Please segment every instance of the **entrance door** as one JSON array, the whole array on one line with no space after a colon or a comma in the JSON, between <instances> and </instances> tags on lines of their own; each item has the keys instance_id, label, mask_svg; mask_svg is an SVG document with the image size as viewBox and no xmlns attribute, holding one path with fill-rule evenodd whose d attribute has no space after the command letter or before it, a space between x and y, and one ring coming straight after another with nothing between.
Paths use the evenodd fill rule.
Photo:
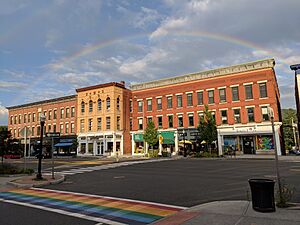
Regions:
<instances>
[{"instance_id":1,"label":"entrance door","mask_svg":"<svg viewBox=\"0 0 300 225\"><path fill-rule=\"evenodd\" d=\"M97 155L103 155L103 146L104 148L103 142L97 142Z\"/></svg>"},{"instance_id":2,"label":"entrance door","mask_svg":"<svg viewBox=\"0 0 300 225\"><path fill-rule=\"evenodd\" d=\"M243 150L244 154L255 154L254 143L254 141L253 137L243 137Z\"/></svg>"}]
</instances>

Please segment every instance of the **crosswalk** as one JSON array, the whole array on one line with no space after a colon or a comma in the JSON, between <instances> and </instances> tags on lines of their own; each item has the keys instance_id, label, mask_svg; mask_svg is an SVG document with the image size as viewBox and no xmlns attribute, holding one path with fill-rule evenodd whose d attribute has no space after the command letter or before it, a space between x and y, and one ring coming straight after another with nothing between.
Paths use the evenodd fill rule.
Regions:
<instances>
[{"instance_id":1,"label":"crosswalk","mask_svg":"<svg viewBox=\"0 0 300 225\"><path fill-rule=\"evenodd\" d=\"M161 219L179 212L187 208L184 207L176 206L156 203L134 200L111 197L85 194L72 192L54 190L38 188L31 188L29 189L18 189L5 192L0 192L0 201L24 206L62 214L101 223L112 225L142 225L149 224Z\"/></svg>"},{"instance_id":2,"label":"crosswalk","mask_svg":"<svg viewBox=\"0 0 300 225\"><path fill-rule=\"evenodd\" d=\"M84 173L96 171L103 170L120 167L138 164L142 164L146 163L157 162L172 160L172 158L164 158L160 159L152 159L148 160L130 161L122 162L106 164L104 165L92 166L88 167L76 168L56 172L56 174L69 175L81 174ZM47 172L44 174L48 174Z\"/></svg>"}]
</instances>

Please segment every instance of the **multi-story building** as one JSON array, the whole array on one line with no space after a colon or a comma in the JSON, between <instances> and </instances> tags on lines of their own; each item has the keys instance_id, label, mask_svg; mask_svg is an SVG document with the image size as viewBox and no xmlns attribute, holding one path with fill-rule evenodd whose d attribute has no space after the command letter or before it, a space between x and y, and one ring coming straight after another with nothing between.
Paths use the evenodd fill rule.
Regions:
<instances>
[{"instance_id":1,"label":"multi-story building","mask_svg":"<svg viewBox=\"0 0 300 225\"><path fill-rule=\"evenodd\" d=\"M40 135L40 118L41 114L44 114L46 119L44 127L44 133L49 132L60 132L61 136L61 139L67 139L71 140L62 145L66 146L71 143L76 136L76 122L77 114L76 110L77 108L77 104L76 95L72 95L58 98L35 102L16 106L8 107L7 108L9 112L8 117L9 117L8 128L11 131L12 137L19 139L21 138L21 131L24 127L28 127L28 138L30 138L32 143L38 140ZM56 147L60 147L59 145Z\"/></svg>"},{"instance_id":2,"label":"multi-story building","mask_svg":"<svg viewBox=\"0 0 300 225\"><path fill-rule=\"evenodd\" d=\"M143 139L143 134L149 120L152 120L159 131L159 141L158 147L160 151L169 151L176 155L183 144L191 148L197 148L197 128L206 104L215 118L218 134L218 139L216 143L220 156L230 146L241 154L274 153L274 143L270 118L268 112L270 107L274 110L275 132L275 137L279 154L281 154L281 116L279 99L280 97L274 69L275 62L272 58L238 65L137 84L132 85L127 89L124 82L114 82L76 89L77 95L12 107L8 107L9 111L9 127L14 137L19 137L19 130L26 125L30 128L35 137L38 136L39 112L47 115L46 127L47 131L54 131L54 127L63 134L76 134L78 138L78 155L101 155L130 154L134 155L143 154L147 146Z\"/></svg>"},{"instance_id":3,"label":"multi-story building","mask_svg":"<svg viewBox=\"0 0 300 225\"><path fill-rule=\"evenodd\" d=\"M129 118L129 108L130 90L126 89L124 81L120 83L112 82L110 83L103 84L77 89L77 96L78 94L77 103L78 107L77 112L77 131L79 144L78 153L80 155L108 155L106 154L115 155L117 151L119 154L129 154L131 149L130 146L129 123L128 116Z\"/></svg>"},{"instance_id":4,"label":"multi-story building","mask_svg":"<svg viewBox=\"0 0 300 225\"><path fill-rule=\"evenodd\" d=\"M235 148L238 153L250 154L261 153L270 153L274 152L271 122L268 113L268 107L272 108L274 112L275 130L275 137L278 144L278 151L280 154L281 132L280 134L281 119L278 87L274 70L275 63L273 59L269 59L233 66L191 74L131 85L132 97L132 110L130 116L130 120L132 124L132 154L139 154L144 146L143 136L143 132L148 120L152 120L158 129L162 137L159 146L160 151L166 149L174 153L178 152L182 138L179 134L185 133L185 142L192 145L196 138L197 128L200 118L203 114L204 106L208 105L209 109L215 117L218 133L218 145L219 155L223 154L225 149L229 146Z\"/></svg>"}]
</instances>

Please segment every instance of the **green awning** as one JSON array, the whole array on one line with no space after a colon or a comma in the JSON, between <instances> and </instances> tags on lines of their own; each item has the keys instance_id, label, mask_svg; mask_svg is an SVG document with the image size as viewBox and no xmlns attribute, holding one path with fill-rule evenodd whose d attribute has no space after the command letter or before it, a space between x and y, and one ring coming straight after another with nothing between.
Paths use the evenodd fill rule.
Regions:
<instances>
[{"instance_id":1,"label":"green awning","mask_svg":"<svg viewBox=\"0 0 300 225\"><path fill-rule=\"evenodd\" d=\"M169 131L165 131L167 132L161 132L161 137L162 135L163 139L162 143L165 144L175 144L175 140L174 135L175 132Z\"/></svg>"},{"instance_id":2,"label":"green awning","mask_svg":"<svg viewBox=\"0 0 300 225\"><path fill-rule=\"evenodd\" d=\"M143 136L143 134L134 134L134 141L139 142L143 142L144 141Z\"/></svg>"}]
</instances>

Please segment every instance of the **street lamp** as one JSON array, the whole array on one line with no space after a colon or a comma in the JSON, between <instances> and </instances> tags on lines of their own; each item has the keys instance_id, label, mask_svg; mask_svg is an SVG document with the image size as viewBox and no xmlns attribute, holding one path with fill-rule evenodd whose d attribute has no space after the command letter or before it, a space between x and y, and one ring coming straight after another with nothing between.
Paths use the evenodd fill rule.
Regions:
<instances>
[{"instance_id":1,"label":"street lamp","mask_svg":"<svg viewBox=\"0 0 300 225\"><path fill-rule=\"evenodd\" d=\"M41 164L42 156L43 140L43 136L44 126L46 118L44 114L41 114L40 119L40 144L38 158L38 172L36 176L37 181L38 180L42 180L43 179L41 171Z\"/></svg>"},{"instance_id":2,"label":"street lamp","mask_svg":"<svg viewBox=\"0 0 300 225\"><path fill-rule=\"evenodd\" d=\"M272 128L273 139L275 155L275 159L276 173L277 180L279 192L280 202L282 202L282 191L280 177L278 162L278 156L277 145L275 136L274 119L274 112L272 108L270 107L268 107L268 114L271 120Z\"/></svg>"},{"instance_id":3,"label":"street lamp","mask_svg":"<svg viewBox=\"0 0 300 225\"><path fill-rule=\"evenodd\" d=\"M185 136L186 134L184 128L183 130L183 138L184 144L183 142L184 146L184 157L188 156L187 155L185 141Z\"/></svg>"}]
</instances>

